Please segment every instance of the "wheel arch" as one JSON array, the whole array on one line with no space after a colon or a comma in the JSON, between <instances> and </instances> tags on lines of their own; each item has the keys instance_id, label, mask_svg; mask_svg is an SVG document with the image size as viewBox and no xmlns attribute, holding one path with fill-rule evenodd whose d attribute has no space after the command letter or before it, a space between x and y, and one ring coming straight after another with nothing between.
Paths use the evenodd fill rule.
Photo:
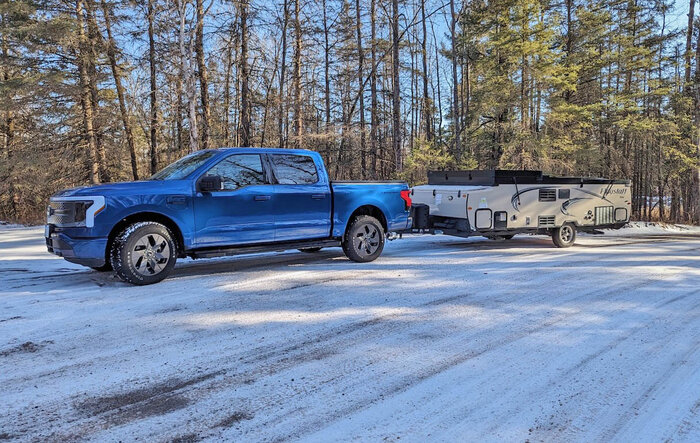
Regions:
<instances>
[{"instance_id":1,"label":"wheel arch","mask_svg":"<svg viewBox=\"0 0 700 443\"><path fill-rule=\"evenodd\" d=\"M129 225L140 222L154 222L163 224L173 233L178 257L184 257L184 238L181 230L177 223L169 217L157 212L144 211L131 214L121 219L118 223L114 225L109 234L106 251L107 260L112 243L118 234L124 230Z\"/></svg>"},{"instance_id":2,"label":"wheel arch","mask_svg":"<svg viewBox=\"0 0 700 443\"><path fill-rule=\"evenodd\" d=\"M374 205L370 204L365 204L355 209L348 218L345 227L343 231L344 235L347 231L353 219L360 216L365 215L371 216L377 219L381 224L386 234L388 230L388 223L385 215L383 211L378 207Z\"/></svg>"}]
</instances>

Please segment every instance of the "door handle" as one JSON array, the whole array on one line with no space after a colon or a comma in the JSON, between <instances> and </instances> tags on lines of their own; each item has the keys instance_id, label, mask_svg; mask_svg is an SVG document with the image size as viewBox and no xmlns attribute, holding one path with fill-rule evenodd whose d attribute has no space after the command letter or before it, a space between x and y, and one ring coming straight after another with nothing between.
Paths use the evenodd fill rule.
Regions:
<instances>
[{"instance_id":1,"label":"door handle","mask_svg":"<svg viewBox=\"0 0 700 443\"><path fill-rule=\"evenodd\" d=\"M312 193L311 198L317 200L323 199L325 198L325 194L313 194Z\"/></svg>"},{"instance_id":2,"label":"door handle","mask_svg":"<svg viewBox=\"0 0 700 443\"><path fill-rule=\"evenodd\" d=\"M269 195L256 195L254 198L255 201L266 201L270 200L271 196Z\"/></svg>"}]
</instances>

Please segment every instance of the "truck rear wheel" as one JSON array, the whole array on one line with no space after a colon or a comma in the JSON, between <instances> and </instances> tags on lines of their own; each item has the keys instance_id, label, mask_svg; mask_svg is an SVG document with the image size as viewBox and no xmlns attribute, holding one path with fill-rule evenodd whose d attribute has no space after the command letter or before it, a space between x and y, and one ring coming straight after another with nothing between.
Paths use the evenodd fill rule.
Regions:
<instances>
[{"instance_id":1,"label":"truck rear wheel","mask_svg":"<svg viewBox=\"0 0 700 443\"><path fill-rule=\"evenodd\" d=\"M375 217L364 215L355 218L350 223L342 242L342 247L345 254L350 260L357 262L371 262L381 255L385 242L385 232L380 222Z\"/></svg>"},{"instance_id":2,"label":"truck rear wheel","mask_svg":"<svg viewBox=\"0 0 700 443\"><path fill-rule=\"evenodd\" d=\"M129 226L116 237L112 245L110 256L111 264L117 276L126 282L138 285L146 285L156 283L166 278L171 272L175 264L177 256L175 243L170 232L164 225L154 222L139 222Z\"/></svg>"},{"instance_id":3,"label":"truck rear wheel","mask_svg":"<svg viewBox=\"0 0 700 443\"><path fill-rule=\"evenodd\" d=\"M556 246L560 248L564 248L572 246L574 244L576 237L576 227L571 223L566 222L561 227L554 229L552 236L553 241Z\"/></svg>"}]
</instances>

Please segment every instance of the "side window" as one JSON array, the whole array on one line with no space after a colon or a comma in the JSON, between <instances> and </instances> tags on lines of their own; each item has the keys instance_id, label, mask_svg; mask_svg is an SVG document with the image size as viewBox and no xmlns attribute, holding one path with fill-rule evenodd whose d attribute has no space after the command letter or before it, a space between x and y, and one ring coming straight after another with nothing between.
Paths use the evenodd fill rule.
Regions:
<instances>
[{"instance_id":1,"label":"side window","mask_svg":"<svg viewBox=\"0 0 700 443\"><path fill-rule=\"evenodd\" d=\"M260 156L257 154L236 154L228 157L211 168L206 174L212 176L220 176L222 179L222 190L233 190L247 186L265 184L265 176Z\"/></svg>"},{"instance_id":2,"label":"side window","mask_svg":"<svg viewBox=\"0 0 700 443\"><path fill-rule=\"evenodd\" d=\"M283 184L312 184L317 183L319 179L315 164L313 160L310 156L300 155L275 154L270 156L278 183Z\"/></svg>"}]
</instances>

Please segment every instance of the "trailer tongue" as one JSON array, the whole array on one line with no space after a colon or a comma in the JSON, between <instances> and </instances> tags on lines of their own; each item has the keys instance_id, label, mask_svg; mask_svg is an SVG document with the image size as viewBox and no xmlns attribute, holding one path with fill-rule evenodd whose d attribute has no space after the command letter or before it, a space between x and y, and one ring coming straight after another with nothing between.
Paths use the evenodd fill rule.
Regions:
<instances>
[{"instance_id":1,"label":"trailer tongue","mask_svg":"<svg viewBox=\"0 0 700 443\"><path fill-rule=\"evenodd\" d=\"M595 232L601 228L619 229L628 222L631 202L630 181L596 178L547 176L540 171L518 170L473 170L469 171L444 171L428 172L429 184L411 188L411 195L414 224L411 232L440 231L445 234L463 237L480 236L496 239L508 239L520 233L551 235L556 246L565 247L573 245L577 231Z\"/></svg>"}]
</instances>

